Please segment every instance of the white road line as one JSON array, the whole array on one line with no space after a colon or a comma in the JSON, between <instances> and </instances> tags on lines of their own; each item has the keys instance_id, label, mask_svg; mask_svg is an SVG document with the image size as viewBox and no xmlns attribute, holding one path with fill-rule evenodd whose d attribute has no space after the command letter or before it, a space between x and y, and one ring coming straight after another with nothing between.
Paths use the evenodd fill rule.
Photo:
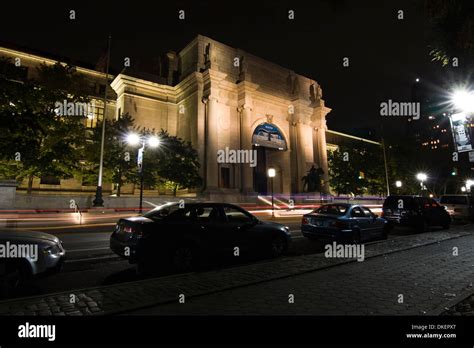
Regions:
<instances>
[{"instance_id":1,"label":"white road line","mask_svg":"<svg viewBox=\"0 0 474 348\"><path fill-rule=\"evenodd\" d=\"M86 258L81 259L67 260L65 261L66 265L68 263L81 262L86 261L99 260L116 259L121 259L117 256L102 256L104 257Z\"/></svg>"},{"instance_id":2,"label":"white road line","mask_svg":"<svg viewBox=\"0 0 474 348\"><path fill-rule=\"evenodd\" d=\"M78 249L70 250L66 249L67 254L68 253L79 252L86 251L103 250L110 250L110 248L92 248L90 249Z\"/></svg>"}]
</instances>

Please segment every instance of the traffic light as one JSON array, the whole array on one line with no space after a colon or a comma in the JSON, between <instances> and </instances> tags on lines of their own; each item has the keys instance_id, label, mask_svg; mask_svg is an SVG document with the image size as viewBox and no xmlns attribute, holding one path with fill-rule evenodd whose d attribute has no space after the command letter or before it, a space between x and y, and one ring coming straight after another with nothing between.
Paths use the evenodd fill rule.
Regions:
<instances>
[{"instance_id":1,"label":"traffic light","mask_svg":"<svg viewBox=\"0 0 474 348\"><path fill-rule=\"evenodd\" d=\"M458 174L457 169L456 167L453 167L451 174L452 176L456 176Z\"/></svg>"}]
</instances>

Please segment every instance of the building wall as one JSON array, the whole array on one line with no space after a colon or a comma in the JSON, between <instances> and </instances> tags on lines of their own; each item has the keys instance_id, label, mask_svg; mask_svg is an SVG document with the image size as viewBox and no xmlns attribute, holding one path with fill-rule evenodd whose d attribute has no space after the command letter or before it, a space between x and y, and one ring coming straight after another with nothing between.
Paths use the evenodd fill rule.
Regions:
<instances>
[{"instance_id":1,"label":"building wall","mask_svg":"<svg viewBox=\"0 0 474 348\"><path fill-rule=\"evenodd\" d=\"M311 86L316 87L317 83L290 70L203 36L198 36L179 53L179 83L173 86L166 86L121 74L111 83L119 99L123 101L123 111L131 114L139 125L156 129L165 128L171 133L191 142L198 151L201 165L201 175L205 178L204 193L213 198L223 194L249 193L253 191L253 169L246 164L217 164L217 151L227 148L252 150L251 140L254 129L261 123L268 122L278 127L287 142L287 151L267 152L267 167L273 166L277 169L276 190L283 193L299 192L303 189L301 178L313 164L327 169L327 160L324 136L316 135L324 132L326 128L325 117L330 110L321 98L315 99L315 92L311 93ZM221 167L230 168L230 187L222 188ZM234 66L237 57L241 66Z\"/></svg>"}]
</instances>

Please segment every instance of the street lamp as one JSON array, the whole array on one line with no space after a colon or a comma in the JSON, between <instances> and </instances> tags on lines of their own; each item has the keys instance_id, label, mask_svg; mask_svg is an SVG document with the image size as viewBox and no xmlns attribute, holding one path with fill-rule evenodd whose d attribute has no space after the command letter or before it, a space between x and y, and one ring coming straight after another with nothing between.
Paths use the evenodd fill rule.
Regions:
<instances>
[{"instance_id":1,"label":"street lamp","mask_svg":"<svg viewBox=\"0 0 474 348\"><path fill-rule=\"evenodd\" d=\"M147 136L141 135L134 133L130 133L126 136L126 140L129 145L134 146L141 144L142 146L138 149L137 164L138 169L140 176L140 190L139 211L140 215L143 210L143 197L144 175L144 163L143 159L147 143L149 147L154 148L158 147L160 145L160 141L158 137L154 136Z\"/></svg>"},{"instance_id":2,"label":"street lamp","mask_svg":"<svg viewBox=\"0 0 474 348\"><path fill-rule=\"evenodd\" d=\"M274 178L276 175L276 170L273 168L269 168L268 171L268 177L270 177L271 181L271 191L272 197L271 201L272 205L272 217L274 217Z\"/></svg>"},{"instance_id":3,"label":"street lamp","mask_svg":"<svg viewBox=\"0 0 474 348\"><path fill-rule=\"evenodd\" d=\"M451 102L454 106L457 109L467 113L474 112L474 92L462 89L458 90L455 90L451 95Z\"/></svg>"},{"instance_id":4,"label":"street lamp","mask_svg":"<svg viewBox=\"0 0 474 348\"><path fill-rule=\"evenodd\" d=\"M421 189L423 192L424 188L424 181L428 180L427 179L427 175L424 173L418 173L416 176L417 180L421 181L420 182Z\"/></svg>"},{"instance_id":5,"label":"street lamp","mask_svg":"<svg viewBox=\"0 0 474 348\"><path fill-rule=\"evenodd\" d=\"M467 191L470 192L471 192L471 188L474 184L474 180L469 179L467 180L466 181L466 186L465 186Z\"/></svg>"},{"instance_id":6,"label":"street lamp","mask_svg":"<svg viewBox=\"0 0 474 348\"><path fill-rule=\"evenodd\" d=\"M399 180L398 179L395 183L395 185L397 188L398 193L400 193L400 189L402 186L402 182Z\"/></svg>"}]
</instances>

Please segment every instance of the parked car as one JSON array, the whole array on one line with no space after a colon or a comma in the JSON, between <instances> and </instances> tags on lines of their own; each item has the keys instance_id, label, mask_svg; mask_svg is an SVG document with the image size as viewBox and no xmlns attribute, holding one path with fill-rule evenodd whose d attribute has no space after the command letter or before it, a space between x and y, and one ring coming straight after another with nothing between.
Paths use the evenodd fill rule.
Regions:
<instances>
[{"instance_id":1,"label":"parked car","mask_svg":"<svg viewBox=\"0 0 474 348\"><path fill-rule=\"evenodd\" d=\"M37 277L50 275L60 271L66 256L66 253L59 238L53 235L41 232L25 231L21 231L9 229L0 229L0 291L3 296L7 296L13 293L27 281Z\"/></svg>"},{"instance_id":2,"label":"parked car","mask_svg":"<svg viewBox=\"0 0 474 348\"><path fill-rule=\"evenodd\" d=\"M389 221L394 226L404 226L413 228L420 232L428 232L431 226L440 226L445 229L449 228L451 223L451 219L449 214L445 207L441 206L432 198L417 196L411 196L393 195L386 198L383 205L383 217Z\"/></svg>"},{"instance_id":3,"label":"parked car","mask_svg":"<svg viewBox=\"0 0 474 348\"><path fill-rule=\"evenodd\" d=\"M325 204L308 214L305 214L302 219L301 230L304 237L323 241L330 240L359 243L379 238L386 239L389 232L387 221L379 217L368 208L364 206L351 204Z\"/></svg>"},{"instance_id":4,"label":"parked car","mask_svg":"<svg viewBox=\"0 0 474 348\"><path fill-rule=\"evenodd\" d=\"M462 195L464 194L457 195L453 194L451 195L442 195L440 198L440 205L446 206L448 212L453 219L468 220L474 220L474 197L470 195Z\"/></svg>"},{"instance_id":5,"label":"parked car","mask_svg":"<svg viewBox=\"0 0 474 348\"><path fill-rule=\"evenodd\" d=\"M214 258L233 256L237 246L241 257L255 253L276 257L285 253L291 240L289 228L277 223L261 221L245 210L235 205L220 203L187 203L183 208L177 203L169 203L158 207L140 217L132 217L119 220L110 239L110 247L115 253L137 265L137 271L148 273L159 268L171 269L178 272L190 271Z\"/></svg>"}]
</instances>

